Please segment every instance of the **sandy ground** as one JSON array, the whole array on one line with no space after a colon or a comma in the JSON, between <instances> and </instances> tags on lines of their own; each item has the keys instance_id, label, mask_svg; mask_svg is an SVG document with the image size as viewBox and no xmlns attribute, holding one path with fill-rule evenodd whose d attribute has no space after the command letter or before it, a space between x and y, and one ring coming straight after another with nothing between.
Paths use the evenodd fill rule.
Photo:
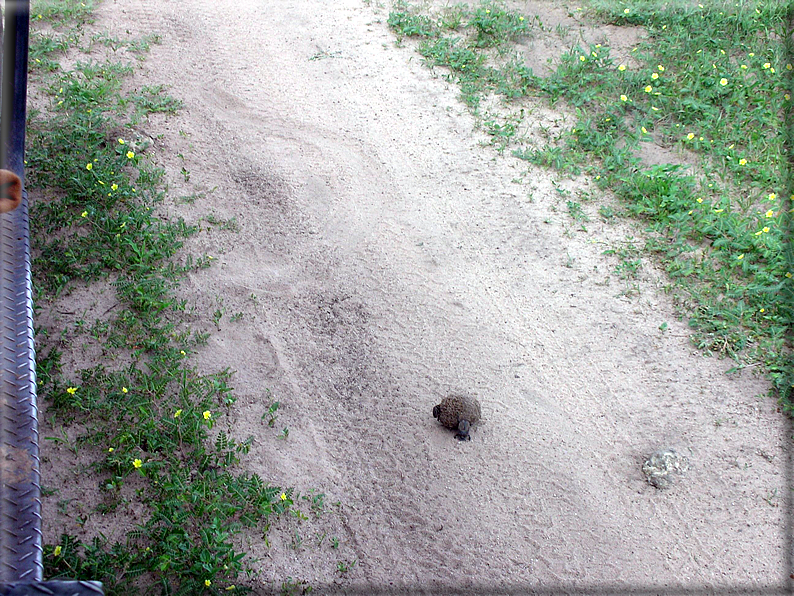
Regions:
<instances>
[{"instance_id":1,"label":"sandy ground","mask_svg":"<svg viewBox=\"0 0 794 596\"><path fill-rule=\"evenodd\" d=\"M614 593L642 586L670 594L685 588L780 587L785 576L783 419L758 376L724 374L732 363L702 356L689 343L686 323L678 321L663 278L648 262L629 297L604 251L632 231L624 224L602 224L592 204L587 232L576 230L556 189L590 188L586 180L566 180L485 147L455 89L422 65L408 44L399 48L385 23L390 7L353 0L238 0L221 8L217 0L104 0L96 27L124 37L156 32L163 36L136 74L135 85L165 83L186 105L178 116L154 118L145 130L155 141L148 154L168 171L171 197L162 211L206 228L189 242L188 253L213 255L216 265L191 275L179 292L196 309L192 325L214 332L197 362L207 372L231 366L239 402L227 412L236 436L256 438L245 465L270 482L325 492L328 512L317 521L280 520L272 530L270 550L256 533L243 539L260 571L256 591L303 579L320 595L342 588L420 593L511 592L579 593L588 587ZM485 415L469 443L458 443L430 414L442 396L457 389L478 395ZM662 492L647 484L640 467L650 452L669 445L688 455L693 467L672 489ZM281 402L275 429L260 419L273 399ZM238 221L236 233L206 223L207 216ZM558 16L551 3L535 2L515 6ZM536 110L545 121L564 120L547 109ZM224 311L218 330L209 322L216 308ZM298 548L288 548L296 532L307 540ZM178 199L201 193L194 203ZM276 438L286 425L288 440Z\"/></svg>"}]
</instances>

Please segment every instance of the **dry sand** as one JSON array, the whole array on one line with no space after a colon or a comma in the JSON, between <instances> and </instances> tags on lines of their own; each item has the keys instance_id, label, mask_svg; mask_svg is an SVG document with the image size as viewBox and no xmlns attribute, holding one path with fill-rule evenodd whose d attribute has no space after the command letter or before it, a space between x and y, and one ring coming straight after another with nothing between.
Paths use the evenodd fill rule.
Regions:
<instances>
[{"instance_id":1,"label":"dry sand","mask_svg":"<svg viewBox=\"0 0 794 596\"><path fill-rule=\"evenodd\" d=\"M782 586L784 579L784 420L767 394L768 383L749 372L725 375L732 362L705 357L691 346L686 323L678 321L663 278L648 262L630 297L603 251L631 232L627 224L603 224L591 203L588 232L576 230L557 188L594 190L586 180L568 180L487 148L454 88L424 66L409 46L397 47L385 23L390 7L356 0L239 0L228 4L210 0L105 0L96 27L121 36L159 33L162 37L135 75L135 85L167 83L186 106L176 117L153 118L145 130L155 141L148 154L167 170L171 196L162 211L195 223L208 216L237 219L239 233L208 226L189 242L188 253L213 255L215 266L192 274L179 291L196 310L192 325L214 332L197 359L202 371L232 367L238 401L228 412L229 425L239 438L256 437L245 466L273 483L325 492L329 511L317 521L279 520L271 531L270 550L255 532L243 539L259 570L256 592L279 586L288 577L308 582L319 595L341 588L419 593L508 592L578 593L588 588L613 593L644 586L677 594L681 589ZM448 391L473 392L482 402L484 421L474 429L472 442L459 443L431 417L432 408ZM668 445L689 456L692 469L668 491L656 490L642 475L643 458ZM521 9L563 19L550 2L519 3ZM273 399L281 401L275 430L260 421ZM545 108L535 112L547 122L564 122L564 115ZM209 321L217 308L226 309L218 331ZM175 198L204 191L193 204ZM306 543L289 549L296 530ZM276 439L283 426L290 428L288 440ZM559 53L546 39L538 48ZM337 565L356 561L347 573Z\"/></svg>"}]
</instances>

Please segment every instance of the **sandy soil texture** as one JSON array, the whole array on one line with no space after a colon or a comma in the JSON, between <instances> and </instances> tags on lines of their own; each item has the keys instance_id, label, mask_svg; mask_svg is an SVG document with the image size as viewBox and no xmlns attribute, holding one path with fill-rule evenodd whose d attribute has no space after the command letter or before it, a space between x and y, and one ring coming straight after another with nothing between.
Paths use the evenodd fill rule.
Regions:
<instances>
[{"instance_id":1,"label":"sandy soil texture","mask_svg":"<svg viewBox=\"0 0 794 596\"><path fill-rule=\"evenodd\" d=\"M605 224L595 214L585 233L571 226L556 187L573 190L590 182L566 179L487 148L455 89L423 65L408 44L399 48L385 24L390 6L353 0L240 0L226 4L214 0L105 0L96 25L116 35L159 33L162 37L136 74L136 84L166 84L186 105L178 116L153 118L146 130L154 141L149 153L167 170L171 197L162 210L206 228L189 242L188 253L213 255L216 265L191 275L179 291L213 335L198 361L205 371L234 368L237 403L228 414L236 435L256 437L245 465L271 482L324 492L330 511L316 523L317 541L288 549L293 533L311 534L288 519L273 528L270 550L256 533L244 538L261 571L257 591L278 586L288 577L307 581L319 595L343 588L417 593L510 592L574 593L599 586L611 594L637 587L745 587L758 590L784 582L784 423L762 379L749 372L726 376L730 362L703 357L689 343L686 323L678 321L662 277L648 262L630 297L603 251L631 231L628 223ZM432 407L452 390L473 393L482 402L483 420L463 444L433 419ZM667 446L688 456L691 470L669 490L654 489L641 473L645 457ZM518 2L515 8L555 15L553 2ZM281 402L276 430L260 420L274 399ZM236 233L206 223L208 216L239 223ZM544 122L563 121L563 115L538 107ZM210 318L216 308L224 312L217 331ZM276 439L283 426L290 428L288 440ZM539 49L562 51L545 39ZM329 547L328 536L339 537L340 548ZM177 199L198 193L193 203Z\"/></svg>"}]
</instances>

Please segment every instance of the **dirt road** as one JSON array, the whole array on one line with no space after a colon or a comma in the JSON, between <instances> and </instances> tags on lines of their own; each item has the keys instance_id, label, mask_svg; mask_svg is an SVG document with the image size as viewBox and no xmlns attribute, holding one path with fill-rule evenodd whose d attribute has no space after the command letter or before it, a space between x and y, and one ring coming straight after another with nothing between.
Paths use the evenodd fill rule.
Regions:
<instances>
[{"instance_id":1,"label":"dirt road","mask_svg":"<svg viewBox=\"0 0 794 596\"><path fill-rule=\"evenodd\" d=\"M228 415L237 436L256 436L246 466L274 483L324 491L330 512L304 526L286 520L273 529L270 550L255 533L245 540L261 571L260 586L278 585L287 577L305 580L320 594L340 585L451 593L453 589L573 592L584 586L621 590L636 586L766 586L783 582L783 422L759 377L725 374L731 363L703 357L690 346L686 324L677 320L662 277L646 262L643 276L629 298L603 251L629 230L594 218L584 233L557 206L561 192L590 184L586 179L566 180L485 147L455 89L424 67L410 47L397 47L385 24L389 7L355 0L242 0L222 5L215 0L105 0L97 26L119 35L161 34L135 78L135 85L165 83L186 106L178 116L153 119L147 129L155 141L148 153L169 172L170 198L163 211L191 222L237 219L238 232L204 222L188 251L213 255L215 266L193 274L180 291L196 309L195 326L206 325L216 308L224 314L198 361L203 369L233 368L238 401ZM431 417L432 407L452 389L477 394L485 417L468 443L459 443ZM644 456L669 445L689 456L692 470L668 492L651 488L640 471ZM274 399L281 403L275 430L260 421ZM317 544L290 545L296 531L305 539L317 523ZM340 540L335 550L319 530ZM286 441L276 438L282 426L290 430ZM201 192L193 203L178 199Z\"/></svg>"}]
</instances>

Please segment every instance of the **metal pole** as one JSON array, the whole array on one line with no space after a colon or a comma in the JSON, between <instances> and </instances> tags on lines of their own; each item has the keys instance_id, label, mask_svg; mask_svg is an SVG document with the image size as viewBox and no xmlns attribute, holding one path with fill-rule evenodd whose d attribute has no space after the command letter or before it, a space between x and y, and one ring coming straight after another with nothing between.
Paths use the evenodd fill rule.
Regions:
<instances>
[{"instance_id":1,"label":"metal pole","mask_svg":"<svg viewBox=\"0 0 794 596\"><path fill-rule=\"evenodd\" d=\"M0 217L0 582L39 582L43 576L37 404L33 336L27 192L23 191L22 204L15 210ZM6 0L2 68L2 89L0 115L0 162L3 168L14 171L24 181L24 158L29 11L28 0Z\"/></svg>"}]
</instances>

